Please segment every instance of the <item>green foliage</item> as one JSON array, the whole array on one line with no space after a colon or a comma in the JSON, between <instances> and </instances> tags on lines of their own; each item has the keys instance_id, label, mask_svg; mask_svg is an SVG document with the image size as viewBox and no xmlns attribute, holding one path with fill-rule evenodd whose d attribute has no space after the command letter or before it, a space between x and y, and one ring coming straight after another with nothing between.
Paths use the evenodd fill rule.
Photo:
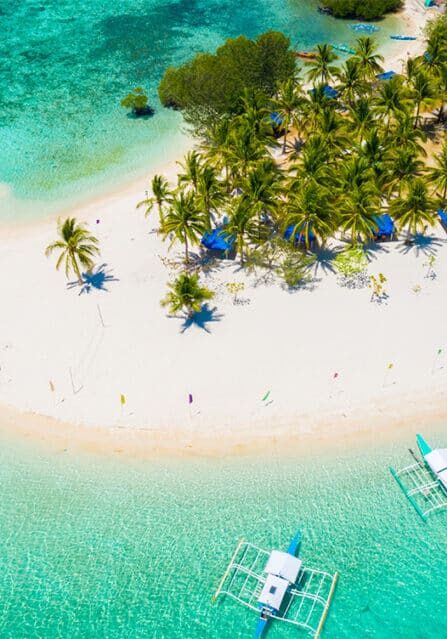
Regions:
<instances>
[{"instance_id":1,"label":"green foliage","mask_svg":"<svg viewBox=\"0 0 447 639\"><path fill-rule=\"evenodd\" d=\"M332 10L334 16L346 18L363 18L369 20L381 17L388 12L396 11L403 5L402 0L324 0L324 5L328 7Z\"/></svg>"},{"instance_id":2,"label":"green foliage","mask_svg":"<svg viewBox=\"0 0 447 639\"><path fill-rule=\"evenodd\" d=\"M153 109L149 106L148 102L148 98L144 91L142 87L137 87L121 100L121 106L132 111L136 116L143 115L148 115L153 113Z\"/></svg>"},{"instance_id":3,"label":"green foliage","mask_svg":"<svg viewBox=\"0 0 447 639\"><path fill-rule=\"evenodd\" d=\"M382 302L387 296L384 286L387 280L383 273L379 273L377 277L373 275L370 276L370 288L372 289L371 300L372 301Z\"/></svg>"},{"instance_id":4,"label":"green foliage","mask_svg":"<svg viewBox=\"0 0 447 639\"><path fill-rule=\"evenodd\" d=\"M339 253L333 261L333 266L346 284L354 284L358 282L367 269L368 261L363 249L359 247L352 247Z\"/></svg>"},{"instance_id":5,"label":"green foliage","mask_svg":"<svg viewBox=\"0 0 447 639\"><path fill-rule=\"evenodd\" d=\"M179 312L185 312L190 316L200 311L204 303L214 297L214 292L204 287L200 286L198 274L181 273L174 282L168 284L169 291L164 299L160 301L162 307L168 307L169 312L174 315Z\"/></svg>"},{"instance_id":6,"label":"green foliage","mask_svg":"<svg viewBox=\"0 0 447 639\"><path fill-rule=\"evenodd\" d=\"M295 70L295 59L290 47L290 40L281 33L271 31L263 34L254 40L241 36L235 39L230 39L213 54L202 53L195 56L192 60L177 68L171 67L166 70L159 86L159 96L163 106L181 109L186 120L198 128L208 125L221 115L237 113L240 103L240 99L246 90L262 92L272 96L278 83L292 76Z\"/></svg>"},{"instance_id":7,"label":"green foliage","mask_svg":"<svg viewBox=\"0 0 447 639\"><path fill-rule=\"evenodd\" d=\"M99 256L99 251L98 240L85 227L82 223L78 223L76 218L66 218L63 223L58 222L58 231L59 239L46 247L45 254L48 258L54 251L60 251L56 264L56 269L58 270L63 263L67 279L73 272L81 285L83 281L80 269L80 265L90 271L94 265L94 257Z\"/></svg>"},{"instance_id":8,"label":"green foliage","mask_svg":"<svg viewBox=\"0 0 447 639\"><path fill-rule=\"evenodd\" d=\"M277 269L277 273L282 280L284 281L288 288L294 289L304 285L310 281L312 277L309 271L314 264L316 259L314 255L306 255L305 253L298 251L289 251Z\"/></svg>"}]
</instances>

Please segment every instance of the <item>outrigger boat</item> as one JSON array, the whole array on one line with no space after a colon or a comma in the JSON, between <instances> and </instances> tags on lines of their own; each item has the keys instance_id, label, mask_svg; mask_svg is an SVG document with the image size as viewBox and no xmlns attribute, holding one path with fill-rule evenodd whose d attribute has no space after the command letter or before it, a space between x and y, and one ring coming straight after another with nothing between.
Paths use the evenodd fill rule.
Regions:
<instances>
[{"instance_id":1,"label":"outrigger boat","mask_svg":"<svg viewBox=\"0 0 447 639\"><path fill-rule=\"evenodd\" d=\"M301 532L297 531L290 543L286 552L275 550L268 552L242 540L239 543L212 599L213 604L220 595L226 595L258 613L259 617L255 632L254 639L260 639L265 636L270 621L284 621L307 630L310 636L315 639L319 638L328 613L339 573L332 574L323 571L303 567L303 561L296 556L301 542Z\"/></svg>"},{"instance_id":2,"label":"outrigger boat","mask_svg":"<svg viewBox=\"0 0 447 639\"><path fill-rule=\"evenodd\" d=\"M415 36L397 35L391 35L390 38L394 40L401 40L405 41L410 40L417 40L417 37Z\"/></svg>"},{"instance_id":3,"label":"outrigger boat","mask_svg":"<svg viewBox=\"0 0 447 639\"><path fill-rule=\"evenodd\" d=\"M345 53L354 54L356 53L354 49L345 44L332 44L332 48L338 51Z\"/></svg>"},{"instance_id":4,"label":"outrigger boat","mask_svg":"<svg viewBox=\"0 0 447 639\"><path fill-rule=\"evenodd\" d=\"M371 24L359 23L351 26L351 27L354 31L359 32L373 33L379 31L379 27L375 25Z\"/></svg>"},{"instance_id":5,"label":"outrigger boat","mask_svg":"<svg viewBox=\"0 0 447 639\"><path fill-rule=\"evenodd\" d=\"M316 58L317 54L315 52L301 51L295 51L294 54L297 57L309 59L313 59Z\"/></svg>"},{"instance_id":6,"label":"outrigger boat","mask_svg":"<svg viewBox=\"0 0 447 639\"><path fill-rule=\"evenodd\" d=\"M433 449L425 440L422 435L416 434L416 440L422 459L417 456L411 448L409 451L415 463L408 466L398 471L391 467L390 471L408 500L421 518L425 521L430 513L447 508L447 449Z\"/></svg>"}]
</instances>

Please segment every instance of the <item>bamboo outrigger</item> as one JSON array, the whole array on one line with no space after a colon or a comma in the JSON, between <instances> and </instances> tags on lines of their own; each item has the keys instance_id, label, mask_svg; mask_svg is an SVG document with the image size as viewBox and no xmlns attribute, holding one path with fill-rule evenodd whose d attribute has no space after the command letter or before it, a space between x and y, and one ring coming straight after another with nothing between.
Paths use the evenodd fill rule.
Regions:
<instances>
[{"instance_id":1,"label":"bamboo outrigger","mask_svg":"<svg viewBox=\"0 0 447 639\"><path fill-rule=\"evenodd\" d=\"M261 639L271 621L283 621L306 630L313 639L319 639L330 608L339 573L332 574L319 570L303 567L302 560L296 556L301 540L301 534L299 530L290 543L287 552L274 550L270 552L263 550L244 540L240 540L212 598L213 604L220 595L226 595L259 614L254 639Z\"/></svg>"},{"instance_id":2,"label":"bamboo outrigger","mask_svg":"<svg viewBox=\"0 0 447 639\"><path fill-rule=\"evenodd\" d=\"M447 449L432 449L421 435L417 435L416 439L422 460L410 448L409 451L415 462L399 470L390 467L390 471L407 499L420 517L425 523L430 514L447 508Z\"/></svg>"}]
</instances>

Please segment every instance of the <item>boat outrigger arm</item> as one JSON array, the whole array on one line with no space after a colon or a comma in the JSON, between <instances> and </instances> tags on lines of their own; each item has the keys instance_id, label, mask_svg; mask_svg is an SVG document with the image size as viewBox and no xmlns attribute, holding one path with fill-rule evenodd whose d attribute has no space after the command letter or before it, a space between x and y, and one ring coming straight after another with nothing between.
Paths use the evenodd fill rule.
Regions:
<instances>
[{"instance_id":1,"label":"boat outrigger arm","mask_svg":"<svg viewBox=\"0 0 447 639\"><path fill-rule=\"evenodd\" d=\"M302 560L296 556L301 540L301 534L299 530L290 543L286 553L276 550L268 552L241 539L221 580L213 598L213 603L221 594L226 595L258 613L259 617L255 632L254 639L262 639L270 621L282 621L306 629L311 637L319 638L328 613L339 573L332 575L322 571L303 567Z\"/></svg>"},{"instance_id":2,"label":"boat outrigger arm","mask_svg":"<svg viewBox=\"0 0 447 639\"><path fill-rule=\"evenodd\" d=\"M422 520L426 521L429 514L447 508L447 449L432 449L422 436L418 434L416 440L422 459L419 459L412 449L408 449L415 462L397 471L390 466L390 471L405 495Z\"/></svg>"}]
</instances>

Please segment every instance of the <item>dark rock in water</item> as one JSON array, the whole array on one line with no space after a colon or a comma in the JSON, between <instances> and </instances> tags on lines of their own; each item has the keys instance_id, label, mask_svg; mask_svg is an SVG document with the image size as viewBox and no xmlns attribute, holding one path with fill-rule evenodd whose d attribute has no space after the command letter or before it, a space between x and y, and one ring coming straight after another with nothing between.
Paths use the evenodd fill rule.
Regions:
<instances>
[{"instance_id":1,"label":"dark rock in water","mask_svg":"<svg viewBox=\"0 0 447 639\"><path fill-rule=\"evenodd\" d=\"M319 6L318 9L319 12L324 14L331 15L333 14L333 10L328 7L324 6Z\"/></svg>"},{"instance_id":2,"label":"dark rock in water","mask_svg":"<svg viewBox=\"0 0 447 639\"><path fill-rule=\"evenodd\" d=\"M132 109L132 111L126 115L128 116L126 117L133 119L147 119L151 117L155 114L155 112L154 108L149 105L146 105L145 107L137 109Z\"/></svg>"}]
</instances>

